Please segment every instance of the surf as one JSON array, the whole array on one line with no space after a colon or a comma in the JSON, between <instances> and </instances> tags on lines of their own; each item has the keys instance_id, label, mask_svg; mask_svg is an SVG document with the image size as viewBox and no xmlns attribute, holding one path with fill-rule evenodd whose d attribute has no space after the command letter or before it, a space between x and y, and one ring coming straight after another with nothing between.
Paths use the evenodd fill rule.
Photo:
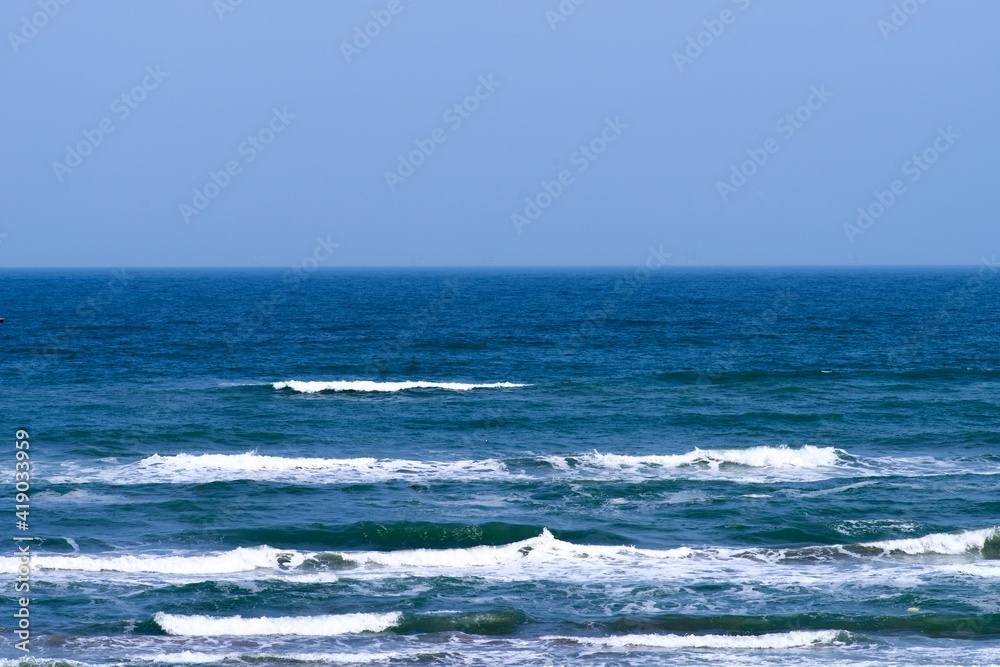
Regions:
<instances>
[{"instance_id":1,"label":"surf","mask_svg":"<svg viewBox=\"0 0 1000 667\"><path fill-rule=\"evenodd\" d=\"M542 638L551 641L569 642L597 647L633 649L639 648L704 649L753 649L766 650L800 648L821 645L843 644L850 641L849 633L833 630L821 631L795 631L757 635L736 635L714 634L695 635L653 634L640 634L598 637L574 637L552 636Z\"/></svg>"},{"instance_id":2,"label":"surf","mask_svg":"<svg viewBox=\"0 0 1000 667\"><path fill-rule=\"evenodd\" d=\"M36 555L32 565L39 571L116 572L134 574L187 575L196 577L256 572L264 576L331 571L344 576L362 576L369 573L381 576L477 576L574 578L613 572L631 576L708 576L721 565L732 568L743 562L755 568L799 561L820 563L864 558L904 563L922 555L971 556L981 560L995 559L1000 541L1000 526L947 533L936 533L914 538L835 545L819 545L788 548L678 547L670 549L649 549L628 545L617 546L578 544L558 539L545 527L538 536L500 545L483 545L461 548L424 548L381 551L313 551L283 550L264 545L207 554L53 555ZM18 561L13 557L0 558L0 572L16 573Z\"/></svg>"},{"instance_id":3,"label":"surf","mask_svg":"<svg viewBox=\"0 0 1000 667\"><path fill-rule=\"evenodd\" d=\"M154 617L154 622L170 635L209 637L214 636L264 636L269 635L330 636L384 631L399 623L403 616L401 612L381 613L362 613L293 617L263 617L245 618L241 616L219 617L196 615L187 616L158 612Z\"/></svg>"},{"instance_id":4,"label":"surf","mask_svg":"<svg viewBox=\"0 0 1000 667\"><path fill-rule=\"evenodd\" d=\"M317 393L329 391L336 392L396 392L417 389L436 389L454 391L467 391L477 389L498 389L521 388L530 385L507 382L481 383L438 382L428 381L405 381L393 382L364 380L346 381L310 381L288 380L271 383L275 390L287 389L301 393Z\"/></svg>"},{"instance_id":5,"label":"surf","mask_svg":"<svg viewBox=\"0 0 1000 667\"><path fill-rule=\"evenodd\" d=\"M638 455L596 452L512 459L486 458L482 459L426 460L365 457L347 458L296 457L261 454L254 450L238 454L200 453L153 454L135 462L83 468L67 462L62 467L66 474L53 473L46 480L54 484L104 483L114 485L151 484L183 484L244 480L280 483L313 484L450 481L454 482L579 480L635 482L665 479L718 480L750 484L774 481L812 482L836 479L1000 474L1000 465L995 461L933 459L928 457L865 458L834 447L776 445L720 449L694 449L685 453Z\"/></svg>"}]
</instances>

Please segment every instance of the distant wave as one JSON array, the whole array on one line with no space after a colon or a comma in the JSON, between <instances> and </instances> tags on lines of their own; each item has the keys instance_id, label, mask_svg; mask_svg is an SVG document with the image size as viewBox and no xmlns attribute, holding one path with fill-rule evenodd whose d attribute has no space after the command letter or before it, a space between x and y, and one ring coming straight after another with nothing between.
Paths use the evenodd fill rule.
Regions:
<instances>
[{"instance_id":1,"label":"distant wave","mask_svg":"<svg viewBox=\"0 0 1000 667\"><path fill-rule=\"evenodd\" d=\"M348 653L283 653L285 654L255 652L251 654L234 652L221 654L216 654L194 651L181 651L181 652L138 655L129 656L129 661L159 664L210 664L229 662L240 664L266 663L271 662L280 663L350 664L383 662L402 659L403 655L399 653L370 653L366 652Z\"/></svg>"},{"instance_id":2,"label":"distant wave","mask_svg":"<svg viewBox=\"0 0 1000 667\"><path fill-rule=\"evenodd\" d=\"M241 454L180 454L168 456L153 455L132 464L84 470L73 470L68 476L51 478L54 483L102 482L112 484L185 483L204 483L218 481L250 480L276 482L318 484L337 483L350 484L383 482L395 480L414 481L441 480L492 480L510 477L504 462L496 460L419 461L415 460L362 458L340 459L268 456L249 452Z\"/></svg>"},{"instance_id":3,"label":"distant wave","mask_svg":"<svg viewBox=\"0 0 1000 667\"><path fill-rule=\"evenodd\" d=\"M290 457L263 455L252 452L237 454L198 454L154 455L133 463L82 468L72 464L62 464L66 474L48 477L50 483L76 484L94 482L116 485L143 484L182 484L243 480L306 484L350 484L395 481L421 482L434 481L496 481L542 479L613 481L640 481L660 479L717 479L745 483L776 481L809 482L837 478L915 477L945 475L1000 475L1000 466L996 462L954 461L920 457L858 458L841 449L808 445L796 449L783 445L725 449L698 449L677 455L628 455L600 452L509 460L491 459L443 461L402 459ZM819 490L817 496L849 489L844 487L836 490Z\"/></svg>"},{"instance_id":4,"label":"distant wave","mask_svg":"<svg viewBox=\"0 0 1000 667\"><path fill-rule=\"evenodd\" d=\"M274 635L325 636L385 631L398 623L403 615L398 612L376 614L366 613L295 617L274 617L244 618L240 616L222 617L176 615L159 612L154 617L155 622L168 634L186 636L251 636Z\"/></svg>"},{"instance_id":5,"label":"distant wave","mask_svg":"<svg viewBox=\"0 0 1000 667\"><path fill-rule=\"evenodd\" d=\"M830 447L822 448L810 445L795 449L782 445L777 447L761 446L739 449L696 449L685 454L632 456L627 455L594 453L572 458L552 457L548 459L557 466L573 460L581 465L612 469L636 469L652 466L671 468L704 464L715 471L723 464L731 464L753 468L816 468L833 466L842 461L846 452Z\"/></svg>"},{"instance_id":6,"label":"distant wave","mask_svg":"<svg viewBox=\"0 0 1000 667\"><path fill-rule=\"evenodd\" d=\"M413 389L438 389L460 391L476 389L505 388L515 388L524 387L529 385L507 382L477 384L450 382L413 381L393 382L381 382L364 380L352 381L306 381L291 380L271 383L275 390L288 389L303 393L317 393L325 391L384 392L394 392Z\"/></svg>"},{"instance_id":7,"label":"distant wave","mask_svg":"<svg viewBox=\"0 0 1000 667\"><path fill-rule=\"evenodd\" d=\"M849 640L849 635L844 632L833 630L823 631L796 631L758 635L726 635L710 634L706 635L640 634L600 637L544 637L543 639L559 641L566 641L589 645L616 648L650 647L661 648L768 649L797 648L818 645L828 645L836 643L844 643Z\"/></svg>"}]
</instances>

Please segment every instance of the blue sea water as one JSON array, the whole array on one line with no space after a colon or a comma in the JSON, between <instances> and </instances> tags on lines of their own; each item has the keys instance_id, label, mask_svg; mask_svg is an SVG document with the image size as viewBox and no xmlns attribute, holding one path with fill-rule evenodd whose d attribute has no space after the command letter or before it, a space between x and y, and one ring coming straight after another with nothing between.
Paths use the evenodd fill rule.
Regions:
<instances>
[{"instance_id":1,"label":"blue sea water","mask_svg":"<svg viewBox=\"0 0 1000 667\"><path fill-rule=\"evenodd\" d=\"M1000 281L986 264L964 270L667 270L322 271L298 275L277 271L4 271L0 276L3 452L0 471L10 499L2 534L32 538L30 664L71 664L810 665L1000 664ZM28 656L16 646L15 541L4 539L1 665L18 664ZM29 432L32 471L29 530L14 528L15 430Z\"/></svg>"}]
</instances>

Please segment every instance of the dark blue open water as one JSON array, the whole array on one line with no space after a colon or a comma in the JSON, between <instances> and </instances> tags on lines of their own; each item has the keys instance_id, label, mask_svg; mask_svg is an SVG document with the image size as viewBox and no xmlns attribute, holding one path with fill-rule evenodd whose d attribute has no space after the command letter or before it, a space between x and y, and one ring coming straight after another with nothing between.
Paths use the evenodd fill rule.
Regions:
<instances>
[{"instance_id":1,"label":"dark blue open water","mask_svg":"<svg viewBox=\"0 0 1000 667\"><path fill-rule=\"evenodd\" d=\"M4 272L0 277L3 466L8 501L3 525L3 665L17 664L14 536L32 536L30 657L96 664L430 664L437 665L998 664L1000 655L1000 280L987 265L963 271L737 271L733 270L579 271L318 272L301 278L271 271ZM15 430L28 430L33 468L29 530L16 531L13 500Z\"/></svg>"}]
</instances>

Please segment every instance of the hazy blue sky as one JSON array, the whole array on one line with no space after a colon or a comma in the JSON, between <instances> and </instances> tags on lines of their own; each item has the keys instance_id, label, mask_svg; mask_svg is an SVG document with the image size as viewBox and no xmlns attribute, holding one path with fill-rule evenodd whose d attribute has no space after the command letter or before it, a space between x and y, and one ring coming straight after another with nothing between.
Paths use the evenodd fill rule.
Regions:
<instances>
[{"instance_id":1,"label":"hazy blue sky","mask_svg":"<svg viewBox=\"0 0 1000 667\"><path fill-rule=\"evenodd\" d=\"M353 2L226 0L115 1L6 0L0 7L2 104L0 180L0 266L285 266L315 255L326 266L389 265L639 265L654 251L671 254L670 264L974 264L1000 250L997 214L1000 84L1000 4L993 0L653 1L368 0Z\"/></svg>"}]
</instances>

